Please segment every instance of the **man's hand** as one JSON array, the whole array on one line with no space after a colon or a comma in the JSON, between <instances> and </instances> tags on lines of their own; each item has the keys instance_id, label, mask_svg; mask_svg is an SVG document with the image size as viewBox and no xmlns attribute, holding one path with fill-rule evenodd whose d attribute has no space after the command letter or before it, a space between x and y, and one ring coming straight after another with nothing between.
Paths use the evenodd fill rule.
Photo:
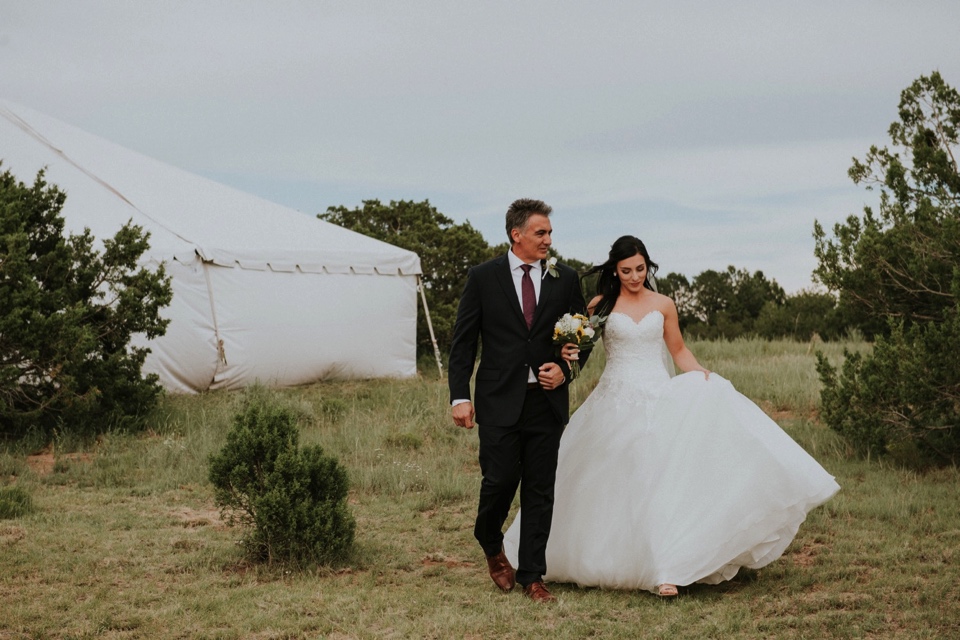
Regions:
<instances>
[{"instance_id":1,"label":"man's hand","mask_svg":"<svg viewBox=\"0 0 960 640\"><path fill-rule=\"evenodd\" d=\"M557 363L550 362L544 364L539 368L538 375L538 380L541 386L547 390L552 390L561 386L565 380L565 375L561 367Z\"/></svg>"},{"instance_id":2,"label":"man's hand","mask_svg":"<svg viewBox=\"0 0 960 640\"><path fill-rule=\"evenodd\" d=\"M472 429L474 425L474 410L472 402L466 402L460 403L452 407L452 415L455 425L468 429Z\"/></svg>"}]
</instances>

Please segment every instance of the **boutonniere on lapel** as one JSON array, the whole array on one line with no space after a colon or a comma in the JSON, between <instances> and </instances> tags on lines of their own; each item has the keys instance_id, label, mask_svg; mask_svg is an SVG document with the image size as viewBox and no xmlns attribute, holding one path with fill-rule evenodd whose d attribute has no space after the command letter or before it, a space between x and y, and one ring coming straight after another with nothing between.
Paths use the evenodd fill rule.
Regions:
<instances>
[{"instance_id":1,"label":"boutonniere on lapel","mask_svg":"<svg viewBox=\"0 0 960 640\"><path fill-rule=\"evenodd\" d=\"M556 266L557 264L557 257L550 257L542 261L541 267L543 272L543 278L548 274L552 277L557 278L559 277L559 272Z\"/></svg>"}]
</instances>

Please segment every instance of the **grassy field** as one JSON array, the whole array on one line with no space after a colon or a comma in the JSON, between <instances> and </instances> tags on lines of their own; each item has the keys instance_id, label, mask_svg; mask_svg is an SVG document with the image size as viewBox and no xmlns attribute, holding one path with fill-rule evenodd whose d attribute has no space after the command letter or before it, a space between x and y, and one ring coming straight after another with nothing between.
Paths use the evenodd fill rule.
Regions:
<instances>
[{"instance_id":1,"label":"grassy field","mask_svg":"<svg viewBox=\"0 0 960 640\"><path fill-rule=\"evenodd\" d=\"M955 467L920 474L879 461L850 458L847 447L816 420L818 389L811 346L786 342L692 343L702 362L734 382L837 477L843 491L809 517L785 555L764 570L743 572L725 585L684 587L679 598L664 601L646 592L619 592L554 585L557 606L536 606L518 593L500 594L490 580L471 529L479 481L476 432L457 430L450 421L445 384L429 369L420 380L322 383L278 393L304 417L303 443L320 443L348 467L352 483L350 503L358 524L356 553L344 565L299 572L248 564L236 542L240 532L223 524L206 480L206 457L220 447L243 394L229 393L168 397L153 417L151 431L139 436L109 435L84 448L60 440L42 453L11 448L0 454L2 485L21 489L32 497L33 513L0 521L0 638L783 638L960 638L960 472ZM602 366L599 352L576 383L575 405L593 388ZM818 345L839 361L839 345Z\"/></svg>"}]
</instances>

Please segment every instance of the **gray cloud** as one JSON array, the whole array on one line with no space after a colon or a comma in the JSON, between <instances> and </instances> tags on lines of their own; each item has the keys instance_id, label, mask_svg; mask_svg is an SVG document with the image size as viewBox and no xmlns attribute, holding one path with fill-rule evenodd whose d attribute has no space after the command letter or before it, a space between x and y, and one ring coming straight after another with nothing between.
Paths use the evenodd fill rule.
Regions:
<instances>
[{"instance_id":1,"label":"gray cloud","mask_svg":"<svg viewBox=\"0 0 960 640\"><path fill-rule=\"evenodd\" d=\"M493 242L500 242L503 210L515 196L542 196L556 207L560 252L586 260L601 259L617 234L644 232L665 252L666 269L690 274L728 264L763 270L792 290L808 285L813 262L810 234L815 217L830 222L859 211L870 195L851 185L845 174L851 157L884 140L901 90L916 77L938 68L954 86L960 85L955 27L960 21L960 3L943 0L909 4L871 0L808 3L651 1L449 3L438 0L268 3L247 1L132 3L124 0L75 2L0 0L0 87L7 98L53 115L125 146L312 214L334 204L356 205L364 198L430 200L454 220L470 219Z\"/></svg>"}]
</instances>

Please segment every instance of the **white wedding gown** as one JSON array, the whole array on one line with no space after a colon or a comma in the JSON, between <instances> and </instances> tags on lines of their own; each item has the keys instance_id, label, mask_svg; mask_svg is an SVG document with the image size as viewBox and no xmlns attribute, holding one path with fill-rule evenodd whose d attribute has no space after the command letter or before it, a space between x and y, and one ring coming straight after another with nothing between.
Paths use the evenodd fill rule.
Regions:
<instances>
[{"instance_id":1,"label":"white wedding gown","mask_svg":"<svg viewBox=\"0 0 960 640\"><path fill-rule=\"evenodd\" d=\"M741 567L760 568L781 556L810 510L828 500L839 488L835 479L756 406L719 375L691 372L671 378L663 359L663 315L655 310L637 322L625 314L611 312L604 331L607 365L596 388L572 417L560 444L552 527L547 548L547 581L611 588L656 590L659 584L717 583L732 578ZM520 513L505 535L504 547L511 562L516 568Z\"/></svg>"}]
</instances>

